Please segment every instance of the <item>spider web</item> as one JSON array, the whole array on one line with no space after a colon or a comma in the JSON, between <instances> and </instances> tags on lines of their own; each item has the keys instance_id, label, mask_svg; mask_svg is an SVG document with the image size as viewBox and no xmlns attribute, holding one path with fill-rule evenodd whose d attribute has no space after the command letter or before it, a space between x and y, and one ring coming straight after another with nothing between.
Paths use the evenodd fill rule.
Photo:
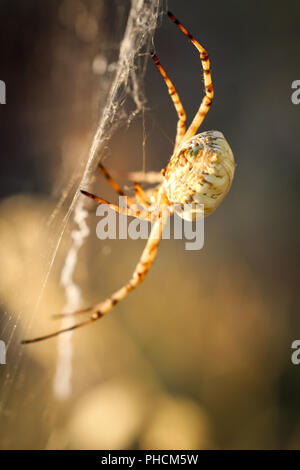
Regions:
<instances>
[{"instance_id":1,"label":"spider web","mask_svg":"<svg viewBox=\"0 0 300 470\"><path fill-rule=\"evenodd\" d=\"M87 163L80 182L74 195L68 211L67 221L70 213L74 212L73 219L77 227L72 232L73 243L67 255L61 275L61 282L65 289L66 301L64 311L68 312L81 308L81 291L79 286L74 283L73 276L79 251L89 233L86 218L88 214L84 207L86 202L82 198L78 199L79 195L79 187L87 187L93 176L95 166L101 158L106 143L110 138L115 129L124 122L128 123L138 114L142 111L145 103L145 98L140 85L145 72L147 56L140 53L143 47L149 48L151 40L156 27L159 9L159 0L132 0L131 7L123 40L121 42L116 74L109 92L108 98L91 146ZM58 359L56 372L54 380L54 391L57 396L63 398L67 397L71 391L72 346L71 341L72 331L58 338ZM126 111L126 102L128 97L132 98L135 106L130 112ZM72 319L64 318L60 327L64 328L72 325Z\"/></svg>"},{"instance_id":2,"label":"spider web","mask_svg":"<svg viewBox=\"0 0 300 470\"><path fill-rule=\"evenodd\" d=\"M103 155L108 142L117 128L132 121L144 109L145 101L142 85L148 59L150 46L157 24L161 8L160 0L131 0L127 22L123 38L119 46L119 53L114 76L107 87L105 104L89 150L82 157L86 164L80 166L80 170L70 178L70 183L63 193L55 209L47 223L47 229L49 233L49 245L45 251L44 273L34 311L24 327L27 337L30 337L31 328L39 312L39 308L62 241L67 235L66 229L72 226L71 241L60 276L60 281L65 293L65 302L64 311L72 311L81 307L81 288L74 281L73 276L77 265L79 250L87 239L89 232L87 221L88 212L85 208L85 199L79 196L79 189L83 187L88 188L93 179L96 166ZM19 337L14 334L18 325L18 318L23 312L15 312L14 318L4 311L4 322L6 331L11 330L6 336L7 357L12 348L13 362L1 383L2 390L0 404L0 409L4 410L17 374L24 351L19 345ZM54 392L57 397L63 399L68 397L71 391L72 373L72 332L60 337L58 341L57 362L53 385ZM60 326L63 328L70 325L72 320L65 318Z\"/></svg>"}]
</instances>

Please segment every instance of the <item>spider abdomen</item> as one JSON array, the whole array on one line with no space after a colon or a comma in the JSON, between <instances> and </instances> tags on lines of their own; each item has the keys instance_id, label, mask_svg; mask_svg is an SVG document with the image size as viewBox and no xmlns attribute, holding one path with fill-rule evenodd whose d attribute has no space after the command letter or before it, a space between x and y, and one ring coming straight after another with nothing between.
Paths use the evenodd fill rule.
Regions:
<instances>
[{"instance_id":1,"label":"spider abdomen","mask_svg":"<svg viewBox=\"0 0 300 470\"><path fill-rule=\"evenodd\" d=\"M208 131L197 135L182 144L172 157L164 173L164 189L168 199L171 204L204 204L204 215L208 215L214 211L222 201L230 188L233 179L235 167L234 157L229 145L221 132L217 131ZM178 212L182 217L190 219L197 218L197 208L195 207L192 214L184 214L180 211Z\"/></svg>"}]
</instances>

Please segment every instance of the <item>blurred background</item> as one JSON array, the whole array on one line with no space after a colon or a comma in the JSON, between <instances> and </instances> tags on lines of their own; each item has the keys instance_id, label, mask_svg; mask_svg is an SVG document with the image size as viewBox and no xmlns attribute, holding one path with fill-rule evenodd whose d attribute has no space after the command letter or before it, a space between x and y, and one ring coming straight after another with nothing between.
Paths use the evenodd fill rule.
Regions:
<instances>
[{"instance_id":1,"label":"blurred background","mask_svg":"<svg viewBox=\"0 0 300 470\"><path fill-rule=\"evenodd\" d=\"M300 4L296 1L220 1L208 2L171 0L163 3L154 40L155 50L181 96L189 120L194 116L204 92L198 53L163 13L168 7L209 51L216 99L200 131L215 129L222 131L232 147L237 163L234 184L218 211L205 220L205 243L202 251L185 251L185 240L162 240L156 262L144 283L102 321L73 333L72 393L63 399L52 389L57 366L57 339L21 347L20 340L56 330L61 324L50 315L61 311L66 301L60 275L71 240L72 220L67 223L52 267L51 259L60 236L76 179L85 167L91 141L113 80L120 42L125 32L130 1L88 0L34 0L18 1L0 0L0 77L7 85L7 104L0 106L1 171L0 201L0 337L7 345L6 365L0 365L0 449L300 449L300 367L291 363L291 343L300 337L299 300L299 139L300 105L291 104L292 82L300 78ZM147 100L143 114L136 117L129 126L120 126L106 146L104 164L130 189L125 173L143 169L159 171L169 161L176 132L176 115L161 77L150 60L142 84ZM79 253L74 279L82 290L83 308L103 299L129 279L145 243L141 240L97 240L95 206L88 203L90 235ZM105 199L116 200L106 181L96 174L93 190ZM67 197L56 207L62 193Z\"/></svg>"}]
</instances>

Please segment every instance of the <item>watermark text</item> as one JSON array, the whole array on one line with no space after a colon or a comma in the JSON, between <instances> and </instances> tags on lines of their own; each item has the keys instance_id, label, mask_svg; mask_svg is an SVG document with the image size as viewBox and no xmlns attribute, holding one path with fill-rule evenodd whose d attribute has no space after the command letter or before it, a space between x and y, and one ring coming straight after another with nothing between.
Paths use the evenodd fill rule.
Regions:
<instances>
[{"instance_id":1,"label":"watermark text","mask_svg":"<svg viewBox=\"0 0 300 470\"><path fill-rule=\"evenodd\" d=\"M294 80L292 83L291 88L296 90L292 93L291 97L291 100L294 105L296 105L300 104L300 80Z\"/></svg>"},{"instance_id":2,"label":"watermark text","mask_svg":"<svg viewBox=\"0 0 300 470\"><path fill-rule=\"evenodd\" d=\"M0 80L0 104L6 104L6 85L4 81Z\"/></svg>"},{"instance_id":3,"label":"watermark text","mask_svg":"<svg viewBox=\"0 0 300 470\"><path fill-rule=\"evenodd\" d=\"M102 217L98 223L96 229L97 236L100 240L111 239L148 239L154 223L158 220L160 211L166 211L170 215L174 214L174 219L168 217L162 234L162 239L170 239L173 231L173 239L184 239L188 240L185 244L185 250L199 250L203 248L204 242L204 209L203 204L187 204L168 206L159 209L154 207L146 209L138 205L132 206L128 209L126 205L126 198L120 196L119 201L119 205L122 213L118 213L107 204L102 204L97 207L96 215ZM129 222L127 215L131 215L135 218ZM173 220L173 227L171 227L171 220Z\"/></svg>"},{"instance_id":4,"label":"watermark text","mask_svg":"<svg viewBox=\"0 0 300 470\"><path fill-rule=\"evenodd\" d=\"M4 341L2 340L0 340L0 363L1 365L5 365L6 363L6 346Z\"/></svg>"}]
</instances>

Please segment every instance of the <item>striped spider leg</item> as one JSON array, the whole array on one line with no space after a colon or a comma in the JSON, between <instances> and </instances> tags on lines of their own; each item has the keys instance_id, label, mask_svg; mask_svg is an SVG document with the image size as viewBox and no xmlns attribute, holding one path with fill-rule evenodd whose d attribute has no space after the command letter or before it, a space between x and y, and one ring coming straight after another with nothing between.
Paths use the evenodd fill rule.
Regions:
<instances>
[{"instance_id":1,"label":"striped spider leg","mask_svg":"<svg viewBox=\"0 0 300 470\"><path fill-rule=\"evenodd\" d=\"M127 215L139 218L145 220L151 221L151 215L148 211L147 201L145 199L142 195L146 195L138 183L135 184L135 190L136 198L140 204L141 208L138 207L137 203L130 198L120 187L117 182L113 179L104 166L99 162L98 166L101 172L118 195L125 198L126 203L126 207L118 206L107 201L102 198L81 189L82 194L94 200L100 204L106 204L118 213ZM146 208L146 212L142 210L142 208Z\"/></svg>"},{"instance_id":2,"label":"striped spider leg","mask_svg":"<svg viewBox=\"0 0 300 470\"><path fill-rule=\"evenodd\" d=\"M101 198L86 191L80 191L86 196L93 199L100 204L109 204L111 208L117 212L153 222L151 232L146 245L129 281L104 301L86 309L58 316L85 314L89 315L87 319L72 326L41 337L22 341L25 343L31 343L54 337L67 331L73 330L94 322L106 315L115 305L123 299L143 281L155 259L164 228L169 214L175 211L183 218L194 220L202 215L202 205L204 205L204 216L214 211L223 200L229 189L233 178L235 165L232 152L222 133L217 131L208 131L195 135L210 108L214 94L208 54L204 48L200 45L171 12L167 13L171 19L190 40L199 52L202 65L204 79L205 95L196 114L186 131L186 115L178 94L174 86L159 61L156 55L152 54L153 59L166 84L178 117L177 130L174 149L167 167L162 170L160 174L153 172L149 174L134 173L130 175L131 179L141 182L160 183L151 191L146 193L136 181L135 186L135 196L134 200L128 197L108 173L106 169L100 164L100 171L119 195L126 197L127 207L123 208L108 202ZM188 203L194 208L188 213L174 208ZM135 208L138 202L141 209ZM201 207L198 213L197 206Z\"/></svg>"},{"instance_id":3,"label":"striped spider leg","mask_svg":"<svg viewBox=\"0 0 300 470\"><path fill-rule=\"evenodd\" d=\"M135 183L135 196L139 205L127 195L110 175L103 165L99 164L100 171L106 178L118 195L126 198L127 208L125 208L115 205L91 193L81 190L82 194L94 200L100 204L107 204L114 210L119 213L150 221L154 223L145 248L130 280L112 295L104 301L92 307L74 312L55 315L56 318L83 314L90 314L89 318L70 327L56 331L44 336L22 341L22 344L26 344L40 341L57 336L62 333L84 326L101 318L106 314L121 300L132 290L143 281L155 258L160 240L162 236L162 232L169 214L169 210L165 208L159 211L156 206L151 204L151 200L138 183Z\"/></svg>"}]
</instances>

